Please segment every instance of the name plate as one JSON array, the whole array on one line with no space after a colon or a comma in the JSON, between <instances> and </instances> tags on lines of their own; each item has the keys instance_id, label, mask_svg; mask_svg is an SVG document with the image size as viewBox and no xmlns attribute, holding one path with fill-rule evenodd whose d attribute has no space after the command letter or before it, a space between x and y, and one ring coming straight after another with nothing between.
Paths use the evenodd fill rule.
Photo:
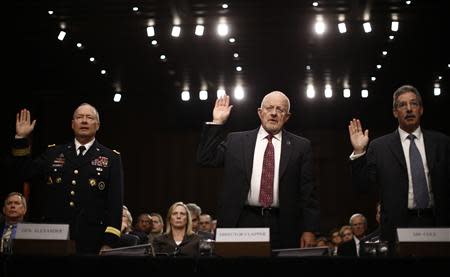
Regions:
<instances>
[{"instance_id":1,"label":"name plate","mask_svg":"<svg viewBox=\"0 0 450 277\"><path fill-rule=\"evenodd\" d=\"M397 228L398 241L401 242L450 242L450 228Z\"/></svg>"},{"instance_id":2,"label":"name plate","mask_svg":"<svg viewBox=\"0 0 450 277\"><path fill-rule=\"evenodd\" d=\"M46 224L24 223L18 223L17 226L15 239L21 239L44 240L69 240L69 224Z\"/></svg>"},{"instance_id":3,"label":"name plate","mask_svg":"<svg viewBox=\"0 0 450 277\"><path fill-rule=\"evenodd\" d=\"M216 242L270 242L270 228L217 228L216 233Z\"/></svg>"}]
</instances>

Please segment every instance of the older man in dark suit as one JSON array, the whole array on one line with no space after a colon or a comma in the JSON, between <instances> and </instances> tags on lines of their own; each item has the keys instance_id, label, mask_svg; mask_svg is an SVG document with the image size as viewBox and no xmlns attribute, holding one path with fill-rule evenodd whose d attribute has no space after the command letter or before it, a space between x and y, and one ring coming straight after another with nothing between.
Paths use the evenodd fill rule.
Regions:
<instances>
[{"instance_id":1,"label":"older man in dark suit","mask_svg":"<svg viewBox=\"0 0 450 277\"><path fill-rule=\"evenodd\" d=\"M350 157L352 170L353 184L359 189L365 191L372 187L377 187L380 193L381 211L381 236L382 240L394 241L396 228L401 227L417 227L450 226L450 140L448 136L437 132L421 129L420 120L423 113L423 105L421 96L416 88L406 85L397 89L393 95L393 116L398 119L399 127L394 132L373 140L368 147L369 131L362 128L361 122L357 119L353 119L348 126L351 141L354 151Z\"/></svg>"},{"instance_id":2,"label":"older man in dark suit","mask_svg":"<svg viewBox=\"0 0 450 277\"><path fill-rule=\"evenodd\" d=\"M290 105L289 100L282 92L274 91L265 96L258 111L261 126L255 130L231 133L226 136L224 125L230 114L232 106L227 95L216 100L213 112L213 121L205 124L198 152L198 161L201 165L210 166L224 166L224 182L218 205L218 227L270 227L271 248L285 248L313 246L315 241L314 232L318 230L319 224L319 205L313 181L312 164L312 151L310 142L306 139L295 135L283 129L284 125L290 117Z\"/></svg>"}]
</instances>

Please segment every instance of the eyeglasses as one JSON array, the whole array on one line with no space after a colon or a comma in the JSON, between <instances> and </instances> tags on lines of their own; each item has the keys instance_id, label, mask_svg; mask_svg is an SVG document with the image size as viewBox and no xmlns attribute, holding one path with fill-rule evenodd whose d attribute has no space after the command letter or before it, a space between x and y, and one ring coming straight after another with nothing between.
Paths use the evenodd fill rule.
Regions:
<instances>
[{"instance_id":1,"label":"eyeglasses","mask_svg":"<svg viewBox=\"0 0 450 277\"><path fill-rule=\"evenodd\" d=\"M407 102L401 101L403 102L399 102L396 104L396 108L399 109L403 110L414 109L418 108L420 105L421 104L417 101L413 101Z\"/></svg>"},{"instance_id":2,"label":"eyeglasses","mask_svg":"<svg viewBox=\"0 0 450 277\"><path fill-rule=\"evenodd\" d=\"M284 109L280 107L270 106L264 106L262 109L267 112L272 112L274 109L277 114L282 114L280 115L286 114L286 110L284 110Z\"/></svg>"}]
</instances>

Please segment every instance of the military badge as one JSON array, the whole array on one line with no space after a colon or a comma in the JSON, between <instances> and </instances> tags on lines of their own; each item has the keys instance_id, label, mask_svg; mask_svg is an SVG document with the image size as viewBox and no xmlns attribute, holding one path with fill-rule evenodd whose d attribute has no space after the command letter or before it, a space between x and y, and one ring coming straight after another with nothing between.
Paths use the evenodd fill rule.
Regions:
<instances>
[{"instance_id":1,"label":"military badge","mask_svg":"<svg viewBox=\"0 0 450 277\"><path fill-rule=\"evenodd\" d=\"M48 186L49 185L53 184L53 180L52 180L51 176L49 176L47 182Z\"/></svg>"},{"instance_id":2,"label":"military badge","mask_svg":"<svg viewBox=\"0 0 450 277\"><path fill-rule=\"evenodd\" d=\"M89 183L91 186L95 186L97 184L96 179L89 179Z\"/></svg>"},{"instance_id":3,"label":"military badge","mask_svg":"<svg viewBox=\"0 0 450 277\"><path fill-rule=\"evenodd\" d=\"M100 190L104 190L105 188L105 184L102 180L100 183L99 181L98 187Z\"/></svg>"},{"instance_id":4,"label":"military badge","mask_svg":"<svg viewBox=\"0 0 450 277\"><path fill-rule=\"evenodd\" d=\"M108 157L100 156L98 157L94 160L92 160L91 164L95 166L102 167L108 167L108 163L109 161Z\"/></svg>"},{"instance_id":5,"label":"military badge","mask_svg":"<svg viewBox=\"0 0 450 277\"><path fill-rule=\"evenodd\" d=\"M62 178L61 177L57 177L56 180L57 185L58 184L62 183Z\"/></svg>"}]
</instances>

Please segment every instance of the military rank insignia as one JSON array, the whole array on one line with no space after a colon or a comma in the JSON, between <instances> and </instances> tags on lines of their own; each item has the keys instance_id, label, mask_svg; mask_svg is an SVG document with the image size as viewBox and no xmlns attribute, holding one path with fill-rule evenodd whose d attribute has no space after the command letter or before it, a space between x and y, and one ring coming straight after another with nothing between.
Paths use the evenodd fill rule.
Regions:
<instances>
[{"instance_id":1,"label":"military rank insignia","mask_svg":"<svg viewBox=\"0 0 450 277\"><path fill-rule=\"evenodd\" d=\"M96 186L97 182L96 179L89 179L89 184L92 186Z\"/></svg>"},{"instance_id":2,"label":"military rank insignia","mask_svg":"<svg viewBox=\"0 0 450 277\"><path fill-rule=\"evenodd\" d=\"M99 190L104 190L105 188L105 184L102 180L101 182L99 182L98 186Z\"/></svg>"},{"instance_id":3,"label":"military rank insignia","mask_svg":"<svg viewBox=\"0 0 450 277\"><path fill-rule=\"evenodd\" d=\"M97 159L92 160L91 164L95 166L104 167L108 167L108 163L109 161L108 157L100 156L96 158Z\"/></svg>"}]
</instances>

